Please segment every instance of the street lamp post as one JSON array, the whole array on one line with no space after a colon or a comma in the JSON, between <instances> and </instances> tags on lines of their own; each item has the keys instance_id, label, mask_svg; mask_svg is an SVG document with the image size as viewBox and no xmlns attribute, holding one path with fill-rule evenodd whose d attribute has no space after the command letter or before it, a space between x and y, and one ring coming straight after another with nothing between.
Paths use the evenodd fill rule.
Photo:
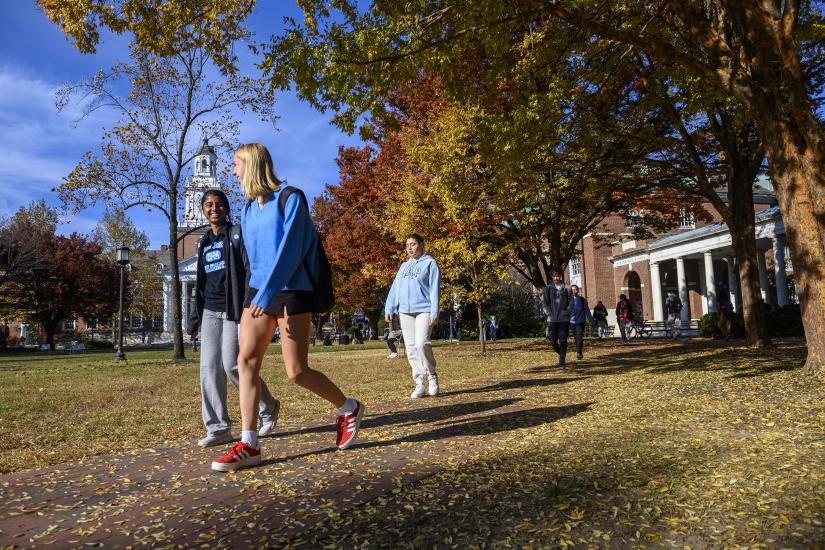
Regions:
<instances>
[{"instance_id":1,"label":"street lamp post","mask_svg":"<svg viewBox=\"0 0 825 550\"><path fill-rule=\"evenodd\" d=\"M119 304L118 327L118 346L115 361L127 360L123 350L123 316L125 285L125 268L129 263L129 247L123 245L117 251L117 262L120 266L120 289Z\"/></svg>"}]
</instances>

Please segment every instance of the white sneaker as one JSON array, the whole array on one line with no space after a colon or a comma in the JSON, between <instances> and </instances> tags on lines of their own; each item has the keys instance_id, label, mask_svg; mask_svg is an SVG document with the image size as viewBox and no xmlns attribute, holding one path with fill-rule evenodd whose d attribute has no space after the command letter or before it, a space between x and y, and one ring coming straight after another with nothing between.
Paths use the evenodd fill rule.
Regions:
<instances>
[{"instance_id":1,"label":"white sneaker","mask_svg":"<svg viewBox=\"0 0 825 550\"><path fill-rule=\"evenodd\" d=\"M208 434L203 438L198 441L198 445L202 447L209 447L226 444L231 442L235 440L230 430L222 433L216 434Z\"/></svg>"},{"instance_id":2,"label":"white sneaker","mask_svg":"<svg viewBox=\"0 0 825 550\"><path fill-rule=\"evenodd\" d=\"M388 355L388 359L395 359L399 357L399 354L397 353L391 353Z\"/></svg>"},{"instance_id":3,"label":"white sneaker","mask_svg":"<svg viewBox=\"0 0 825 550\"><path fill-rule=\"evenodd\" d=\"M428 395L433 397L438 395L439 391L439 388L437 375L430 375L428 378Z\"/></svg>"},{"instance_id":4,"label":"white sneaker","mask_svg":"<svg viewBox=\"0 0 825 550\"><path fill-rule=\"evenodd\" d=\"M417 381L416 386L414 390L409 397L414 398L421 398L425 396L425 390L424 386L423 381Z\"/></svg>"}]
</instances>

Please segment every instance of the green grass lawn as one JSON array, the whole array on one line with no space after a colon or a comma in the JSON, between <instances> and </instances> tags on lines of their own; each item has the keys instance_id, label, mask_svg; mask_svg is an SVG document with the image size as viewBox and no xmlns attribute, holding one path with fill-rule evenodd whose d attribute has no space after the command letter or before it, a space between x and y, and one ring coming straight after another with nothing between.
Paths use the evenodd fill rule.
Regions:
<instances>
[{"instance_id":1,"label":"green grass lawn","mask_svg":"<svg viewBox=\"0 0 825 550\"><path fill-rule=\"evenodd\" d=\"M163 445L203 436L204 431L200 410L198 354L187 351L189 362L178 364L170 362L170 350L128 351L126 363L115 362L112 350L79 354L49 353L0 354L0 474L75 460L85 457L122 450ZM327 373L347 393L365 401L375 401L409 395L411 382L407 360L387 360L384 342L371 342L363 345L335 346L316 346L311 348L311 365ZM327 403L290 383L283 371L279 346L271 345L261 375L282 403L282 420L302 420L329 410ZM477 343L454 345L436 343L442 366L450 372L450 383L457 384L485 374L484 361L479 361ZM236 429L240 426L237 393L231 385L228 400ZM499 361L514 370L528 362ZM527 360L527 353L515 353Z\"/></svg>"}]
</instances>

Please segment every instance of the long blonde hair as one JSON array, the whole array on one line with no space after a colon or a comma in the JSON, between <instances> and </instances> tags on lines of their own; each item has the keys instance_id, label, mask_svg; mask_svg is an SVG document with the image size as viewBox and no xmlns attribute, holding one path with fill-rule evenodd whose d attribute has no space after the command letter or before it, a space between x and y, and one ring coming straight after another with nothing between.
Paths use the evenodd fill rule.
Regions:
<instances>
[{"instance_id":1,"label":"long blonde hair","mask_svg":"<svg viewBox=\"0 0 825 550\"><path fill-rule=\"evenodd\" d=\"M275 175L272 158L265 146L259 143L252 143L248 144L240 144L235 153L244 163L244 174L240 184L246 199L250 201L261 195L267 195L279 191L281 182Z\"/></svg>"}]
</instances>

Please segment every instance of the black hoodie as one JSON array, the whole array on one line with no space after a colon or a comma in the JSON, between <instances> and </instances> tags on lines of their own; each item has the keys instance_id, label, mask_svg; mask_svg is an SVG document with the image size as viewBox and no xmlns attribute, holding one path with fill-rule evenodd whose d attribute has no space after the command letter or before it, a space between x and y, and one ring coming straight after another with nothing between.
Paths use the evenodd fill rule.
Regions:
<instances>
[{"instance_id":1,"label":"black hoodie","mask_svg":"<svg viewBox=\"0 0 825 550\"><path fill-rule=\"evenodd\" d=\"M224 250L228 250L225 282L226 286L226 312L228 320L239 321L243 311L243 303L248 282L249 262L243 243L243 239L240 225L233 225L229 222L225 234ZM198 243L198 253L196 284L196 307L192 308L189 317L189 334L200 330L200 322L204 307L204 289L206 281L206 274L204 268L202 238Z\"/></svg>"}]
</instances>

